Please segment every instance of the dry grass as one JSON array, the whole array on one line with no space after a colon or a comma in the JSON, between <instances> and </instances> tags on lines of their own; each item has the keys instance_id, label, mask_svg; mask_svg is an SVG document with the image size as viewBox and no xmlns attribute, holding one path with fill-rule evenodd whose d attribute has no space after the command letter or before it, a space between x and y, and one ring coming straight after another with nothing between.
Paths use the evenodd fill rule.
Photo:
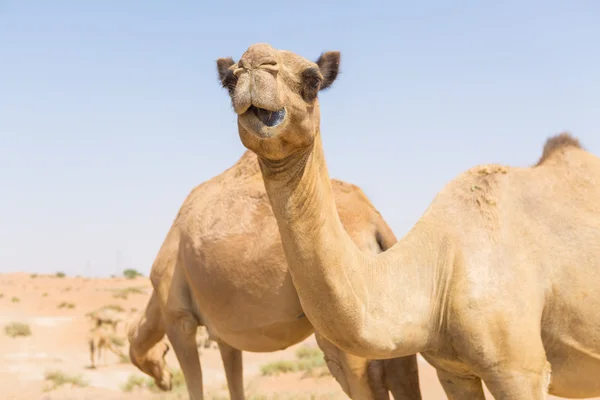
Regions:
<instances>
[{"instance_id":1,"label":"dry grass","mask_svg":"<svg viewBox=\"0 0 600 400\"><path fill-rule=\"evenodd\" d=\"M69 375L63 372L56 370L46 372L45 376L45 380L52 384L44 390L47 391L52 390L64 385L68 384L74 387L86 387L90 384L80 375Z\"/></svg>"},{"instance_id":2,"label":"dry grass","mask_svg":"<svg viewBox=\"0 0 600 400\"><path fill-rule=\"evenodd\" d=\"M298 349L296 353L297 360L282 360L269 363L261 367L261 374L264 376L276 376L283 373L304 372L308 375L313 376L315 369L320 369L326 365L322 351L315 347L303 346ZM328 374L322 371L318 375L320 376Z\"/></svg>"},{"instance_id":3,"label":"dry grass","mask_svg":"<svg viewBox=\"0 0 600 400\"><path fill-rule=\"evenodd\" d=\"M13 338L20 337L26 337L31 335L31 330L29 325L24 323L18 322L14 322L5 326L5 331L6 335Z\"/></svg>"},{"instance_id":4,"label":"dry grass","mask_svg":"<svg viewBox=\"0 0 600 400\"><path fill-rule=\"evenodd\" d=\"M11 300L11 302L15 303L19 303L20 302L20 298L16 297L12 297Z\"/></svg>"},{"instance_id":5,"label":"dry grass","mask_svg":"<svg viewBox=\"0 0 600 400\"><path fill-rule=\"evenodd\" d=\"M145 376L141 376L137 374L132 374L121 388L125 392L130 392L136 389L146 389L153 392L160 393L165 393L159 389L152 378ZM171 370L172 376L172 392L176 395L183 392L187 392L184 376L181 370Z\"/></svg>"},{"instance_id":6,"label":"dry grass","mask_svg":"<svg viewBox=\"0 0 600 400\"><path fill-rule=\"evenodd\" d=\"M104 309L111 310L118 312L125 312L125 310L121 305L115 304L110 304L101 308L100 310Z\"/></svg>"},{"instance_id":7,"label":"dry grass","mask_svg":"<svg viewBox=\"0 0 600 400\"><path fill-rule=\"evenodd\" d=\"M130 294L144 294L145 292L142 288L138 287L126 287L128 288L119 289L115 290L115 295L114 293L113 297L126 300Z\"/></svg>"},{"instance_id":8,"label":"dry grass","mask_svg":"<svg viewBox=\"0 0 600 400\"><path fill-rule=\"evenodd\" d=\"M57 307L57 308L62 309L64 308L69 309L73 309L77 306L73 303L67 302L61 302Z\"/></svg>"}]
</instances>

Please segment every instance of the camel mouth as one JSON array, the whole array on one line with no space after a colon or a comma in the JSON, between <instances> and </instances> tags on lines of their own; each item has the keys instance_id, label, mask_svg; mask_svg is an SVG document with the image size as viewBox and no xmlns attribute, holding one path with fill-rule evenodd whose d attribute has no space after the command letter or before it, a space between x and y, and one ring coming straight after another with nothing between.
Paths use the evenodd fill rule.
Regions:
<instances>
[{"instance_id":1,"label":"camel mouth","mask_svg":"<svg viewBox=\"0 0 600 400\"><path fill-rule=\"evenodd\" d=\"M278 111L272 111L260 108L253 105L247 110L253 112L256 117L265 125L269 127L273 127L277 126L281 124L285 118L286 114L285 107Z\"/></svg>"}]
</instances>

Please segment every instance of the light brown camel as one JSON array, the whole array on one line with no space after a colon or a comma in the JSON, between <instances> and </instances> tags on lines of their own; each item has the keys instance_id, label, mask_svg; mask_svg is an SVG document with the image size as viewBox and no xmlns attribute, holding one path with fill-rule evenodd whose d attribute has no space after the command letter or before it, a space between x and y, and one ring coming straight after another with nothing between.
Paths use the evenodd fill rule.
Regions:
<instances>
[{"instance_id":1,"label":"light brown camel","mask_svg":"<svg viewBox=\"0 0 600 400\"><path fill-rule=\"evenodd\" d=\"M129 325L130 358L136 366L154 378L158 386L165 390L170 389L170 375L165 367L164 355L168 349L166 342L161 340L166 332L182 368L191 400L203 399L202 375L195 334L199 325L205 326L211 338L218 342L232 399L244 399L241 351L270 352L284 349L303 340L313 333L313 328L304 315L288 272L277 226L264 187L256 155L247 150L239 161L227 170L193 189L184 202L156 258L150 275L154 290L144 313ZM416 355L384 362L372 361L346 354L322 338L317 339L325 355L329 369L347 394L355 399L389 399L386 383L395 398L420 399ZM397 239L378 212L359 188L350 184L333 180L333 184L337 206L344 224L359 249L376 254L390 247Z\"/></svg>"},{"instance_id":2,"label":"light brown camel","mask_svg":"<svg viewBox=\"0 0 600 400\"><path fill-rule=\"evenodd\" d=\"M93 326L110 325L116 333L119 324L125 322L124 313L108 308L103 308L98 310L87 313L86 315L92 322Z\"/></svg>"},{"instance_id":3,"label":"light brown camel","mask_svg":"<svg viewBox=\"0 0 600 400\"><path fill-rule=\"evenodd\" d=\"M110 351L118 357L122 357L124 354L113 346L112 337L116 331L110 327L111 326L100 323L91 329L88 336L89 351L90 351L91 368L96 368L96 352L99 362L102 357L106 366L106 350Z\"/></svg>"},{"instance_id":4,"label":"light brown camel","mask_svg":"<svg viewBox=\"0 0 600 400\"><path fill-rule=\"evenodd\" d=\"M277 220L291 276L305 314L318 332L345 351L368 358L396 357L419 352L435 367L449 399L484 399L482 379L496 399L544 399L549 393L567 397L592 397L600 394L600 159L581 148L577 140L565 133L549 139L539 164L526 168L487 165L475 167L459 175L442 189L413 228L393 247L377 256L359 251L343 228L337 213L322 146L318 92L329 87L338 75L340 52L324 52L315 63L287 51L276 50L266 43L251 46L236 64L231 58L218 59L217 66L223 86L228 89L238 120L239 135L244 146L258 154L265 186Z\"/></svg>"}]
</instances>

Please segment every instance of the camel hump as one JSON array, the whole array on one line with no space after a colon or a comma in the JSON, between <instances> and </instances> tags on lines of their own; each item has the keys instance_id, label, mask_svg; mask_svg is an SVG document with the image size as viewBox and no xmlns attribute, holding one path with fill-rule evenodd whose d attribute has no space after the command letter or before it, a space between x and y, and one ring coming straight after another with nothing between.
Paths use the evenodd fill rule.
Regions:
<instances>
[{"instance_id":1,"label":"camel hump","mask_svg":"<svg viewBox=\"0 0 600 400\"><path fill-rule=\"evenodd\" d=\"M572 147L581 149L582 147L578 139L573 136L568 132L564 132L557 135L550 137L546 142L544 146L542 155L536 165L541 165L554 154L567 148Z\"/></svg>"}]
</instances>

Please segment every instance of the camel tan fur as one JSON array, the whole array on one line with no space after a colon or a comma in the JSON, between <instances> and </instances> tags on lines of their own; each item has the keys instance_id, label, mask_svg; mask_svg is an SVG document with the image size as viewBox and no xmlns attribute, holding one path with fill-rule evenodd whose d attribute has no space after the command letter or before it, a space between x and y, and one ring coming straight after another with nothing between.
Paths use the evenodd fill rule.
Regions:
<instances>
[{"instance_id":1,"label":"camel tan fur","mask_svg":"<svg viewBox=\"0 0 600 400\"><path fill-rule=\"evenodd\" d=\"M88 340L91 364L91 368L96 368L96 354L99 362L102 357L104 361L104 365L106 365L106 350L110 351L118 357L125 355L120 350L116 349L112 341L112 337L115 332L112 328L107 325L98 324L99 325L91 329L89 335Z\"/></svg>"},{"instance_id":2,"label":"camel tan fur","mask_svg":"<svg viewBox=\"0 0 600 400\"><path fill-rule=\"evenodd\" d=\"M123 313L112 309L104 308L99 310L91 312L85 315L91 319L93 326L108 325L112 327L113 331L117 331L118 326L125 321Z\"/></svg>"},{"instance_id":3,"label":"camel tan fur","mask_svg":"<svg viewBox=\"0 0 600 400\"><path fill-rule=\"evenodd\" d=\"M267 352L282 350L303 340L313 333L313 328L304 314L287 268L278 230L264 187L256 155L247 150L237 163L224 172L193 189L184 202L155 260L150 276L154 289L146 309L137 321L132 321L129 328L130 357L136 366L154 378L159 387L168 390L171 385L164 358L168 349L162 339L166 332L180 363L191 399L203 399L202 375L195 336L198 326L205 326L210 337L218 342L232 399L243 399L242 351ZM390 387L396 399L420 399L416 355L390 361L392 371L386 374L387 364L370 368L371 361L342 352L323 338L318 338L329 368L346 393L353 399L389 399L385 377L400 377L401 382L393 381ZM379 253L395 243L396 237L378 212L359 188L350 184L334 180L332 184L341 218L352 239L361 250L373 254Z\"/></svg>"},{"instance_id":4,"label":"camel tan fur","mask_svg":"<svg viewBox=\"0 0 600 400\"><path fill-rule=\"evenodd\" d=\"M315 63L289 52L276 50L266 43L251 46L236 64L231 58L218 59L217 66L222 84L230 93L242 143L258 155L265 186L276 217L291 275L304 311L316 331L343 350L369 359L397 357L420 352L435 368L449 398L483 400L482 380L496 399L544 399L548 392L558 396L576 398L600 396L600 159L581 148L577 140L566 133L549 139L539 165L523 168L494 165L477 166L459 175L442 189L412 229L390 249L378 255L361 252L346 233L336 210L333 188L328 175L321 138L318 92L331 86L338 74L340 52L324 52ZM401 185L401 175L388 177L389 185Z\"/></svg>"}]
</instances>

